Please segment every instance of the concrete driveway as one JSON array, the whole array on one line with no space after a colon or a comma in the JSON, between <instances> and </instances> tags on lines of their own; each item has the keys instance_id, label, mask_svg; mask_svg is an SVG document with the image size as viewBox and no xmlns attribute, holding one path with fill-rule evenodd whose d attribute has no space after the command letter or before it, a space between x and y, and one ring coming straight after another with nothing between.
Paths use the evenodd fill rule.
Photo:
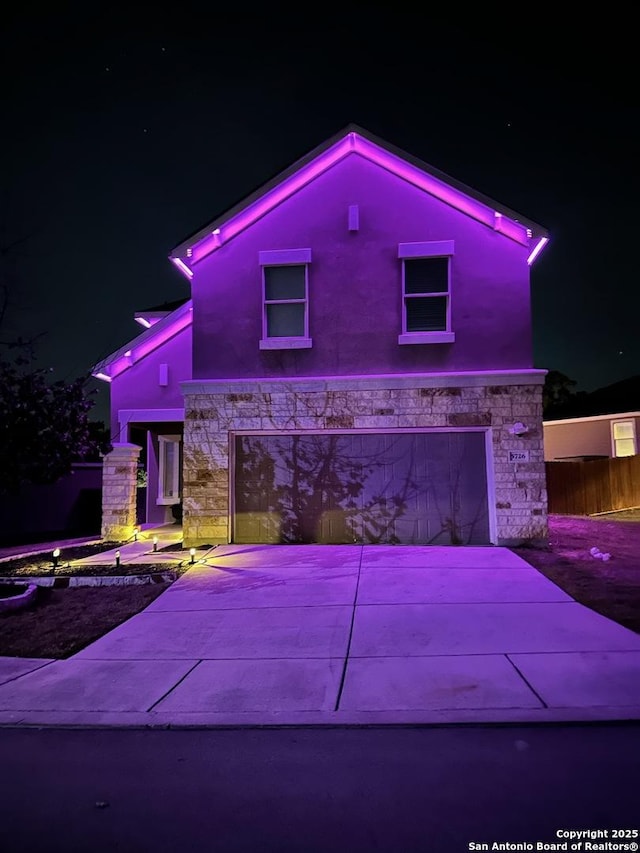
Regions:
<instances>
[{"instance_id":1,"label":"concrete driveway","mask_svg":"<svg viewBox=\"0 0 640 853\"><path fill-rule=\"evenodd\" d=\"M180 725L410 723L638 719L640 708L640 636L580 605L509 550L491 547L315 546L228 546L213 550L145 610L66 661L0 660L0 722L33 724Z\"/></svg>"}]
</instances>

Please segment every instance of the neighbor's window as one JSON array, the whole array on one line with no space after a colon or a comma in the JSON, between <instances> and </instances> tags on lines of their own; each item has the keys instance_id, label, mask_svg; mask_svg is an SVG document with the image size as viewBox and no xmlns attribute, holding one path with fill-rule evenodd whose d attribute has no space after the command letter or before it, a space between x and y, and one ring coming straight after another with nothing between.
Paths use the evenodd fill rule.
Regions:
<instances>
[{"instance_id":1,"label":"neighbor's window","mask_svg":"<svg viewBox=\"0 0 640 853\"><path fill-rule=\"evenodd\" d=\"M158 496L157 503L163 505L171 505L179 503L180 499L180 435L162 435L158 437L159 445L159 459Z\"/></svg>"},{"instance_id":2,"label":"neighbor's window","mask_svg":"<svg viewBox=\"0 0 640 853\"><path fill-rule=\"evenodd\" d=\"M402 264L402 329L398 340L399 344L442 343L452 343L456 338L451 328L450 281L450 271L451 259L454 253L454 241L434 241L417 243L400 243L398 249L398 254Z\"/></svg>"},{"instance_id":3,"label":"neighbor's window","mask_svg":"<svg viewBox=\"0 0 640 853\"><path fill-rule=\"evenodd\" d=\"M614 457L624 457L636 455L636 440L635 423L632 419L627 421L617 421L612 423L612 430L613 452Z\"/></svg>"}]
</instances>

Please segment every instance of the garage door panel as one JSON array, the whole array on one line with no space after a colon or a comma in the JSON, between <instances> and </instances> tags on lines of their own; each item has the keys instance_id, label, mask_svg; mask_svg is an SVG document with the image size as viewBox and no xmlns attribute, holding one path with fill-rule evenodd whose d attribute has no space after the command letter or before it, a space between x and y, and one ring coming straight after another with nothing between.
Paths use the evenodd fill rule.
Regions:
<instances>
[{"instance_id":1,"label":"garage door panel","mask_svg":"<svg viewBox=\"0 0 640 853\"><path fill-rule=\"evenodd\" d=\"M484 433L444 433L256 435L236 437L234 542L304 542L412 544L487 544L489 540Z\"/></svg>"}]
</instances>

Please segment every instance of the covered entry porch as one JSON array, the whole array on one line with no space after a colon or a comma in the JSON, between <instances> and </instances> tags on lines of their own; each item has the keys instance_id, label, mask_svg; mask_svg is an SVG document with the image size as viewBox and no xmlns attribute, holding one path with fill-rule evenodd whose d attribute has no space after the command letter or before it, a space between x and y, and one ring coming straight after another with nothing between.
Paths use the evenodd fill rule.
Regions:
<instances>
[{"instance_id":1,"label":"covered entry porch","mask_svg":"<svg viewBox=\"0 0 640 853\"><path fill-rule=\"evenodd\" d=\"M182 521L182 453L184 426L184 410L166 410L120 410L119 417L121 442L113 442L113 451L105 457L103 466L102 537L115 540L129 539L135 527L169 524Z\"/></svg>"}]
</instances>

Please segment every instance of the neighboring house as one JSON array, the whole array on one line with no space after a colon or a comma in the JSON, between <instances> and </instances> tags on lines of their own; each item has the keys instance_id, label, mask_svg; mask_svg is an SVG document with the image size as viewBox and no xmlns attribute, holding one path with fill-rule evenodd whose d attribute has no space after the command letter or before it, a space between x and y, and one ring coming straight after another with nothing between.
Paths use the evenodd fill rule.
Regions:
<instances>
[{"instance_id":1,"label":"neighboring house","mask_svg":"<svg viewBox=\"0 0 640 853\"><path fill-rule=\"evenodd\" d=\"M600 458L613 458L633 456L638 453L638 438L640 434L640 411L543 421L544 447L545 461L584 461Z\"/></svg>"},{"instance_id":2,"label":"neighboring house","mask_svg":"<svg viewBox=\"0 0 640 853\"><path fill-rule=\"evenodd\" d=\"M542 387L546 371L533 368L529 267L549 240L544 229L355 126L349 126L216 220L177 246L169 258L190 281L192 297L167 312L157 308L137 315L147 330L95 367L94 374L110 382L114 449L104 462L103 537L128 537L134 524L135 469L141 444L146 443L149 524L170 520L176 503L183 506L184 547L227 542L317 542L510 544L547 538L547 508L542 440Z\"/></svg>"}]
</instances>

